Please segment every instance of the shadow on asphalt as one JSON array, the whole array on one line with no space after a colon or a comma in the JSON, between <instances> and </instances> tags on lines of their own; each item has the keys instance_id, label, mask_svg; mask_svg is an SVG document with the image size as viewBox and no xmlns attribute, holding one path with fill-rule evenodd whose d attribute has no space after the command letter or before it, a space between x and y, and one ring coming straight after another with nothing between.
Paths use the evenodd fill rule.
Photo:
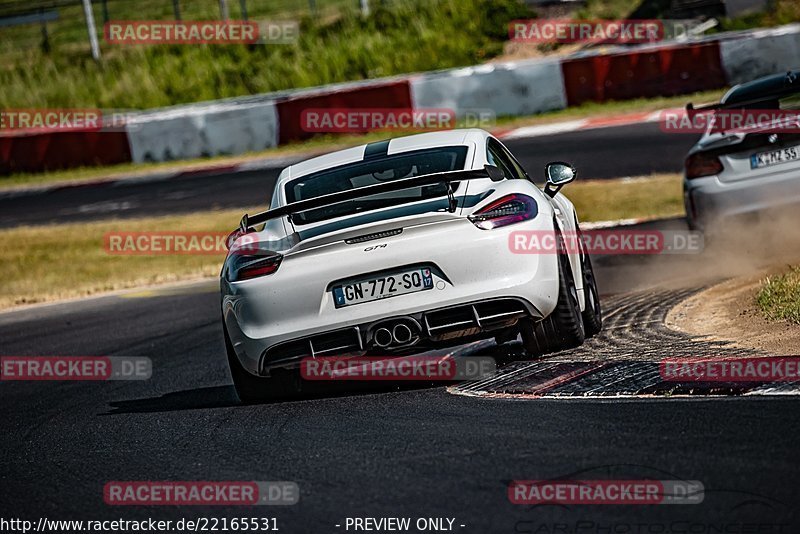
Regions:
<instances>
[{"instance_id":1,"label":"shadow on asphalt","mask_svg":"<svg viewBox=\"0 0 800 534\"><path fill-rule=\"evenodd\" d=\"M156 397L129 400L111 401L109 404L110 410L100 415L116 415L136 413L150 413L246 406L240 402L232 385L225 385L198 388L173 392ZM334 383L308 383L299 397L277 399L262 404L276 404L288 402L298 402L328 398L337 398L370 394L424 389L454 385L456 382L414 381L382 381L374 382L352 381L343 381ZM514 341L499 346L494 344L479 347L471 356L489 356L494 358L499 368L514 361L527 359L520 343Z\"/></svg>"},{"instance_id":2,"label":"shadow on asphalt","mask_svg":"<svg viewBox=\"0 0 800 534\"><path fill-rule=\"evenodd\" d=\"M253 405L240 402L232 385L224 385L186 390L169 393L157 397L129 400L115 401L109 402L110 410L99 415L116 415L136 413L150 413L222 408ZM317 386L300 394L296 397L278 399L261 403L266 405L363 395L368 394L424 389L446 385L452 385L452 381L446 384L431 382L403 382L357 383L348 381L322 387Z\"/></svg>"},{"instance_id":3,"label":"shadow on asphalt","mask_svg":"<svg viewBox=\"0 0 800 534\"><path fill-rule=\"evenodd\" d=\"M206 387L168 393L158 397L109 402L110 410L100 415L114 415L134 413L146 413L229 407L236 406L240 404L232 385Z\"/></svg>"}]
</instances>

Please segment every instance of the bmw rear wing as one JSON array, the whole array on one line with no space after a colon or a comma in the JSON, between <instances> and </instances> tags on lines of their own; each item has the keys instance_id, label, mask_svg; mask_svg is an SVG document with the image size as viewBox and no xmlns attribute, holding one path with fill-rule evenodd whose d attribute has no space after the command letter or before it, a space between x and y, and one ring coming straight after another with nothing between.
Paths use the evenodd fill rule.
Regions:
<instances>
[{"instance_id":1,"label":"bmw rear wing","mask_svg":"<svg viewBox=\"0 0 800 534\"><path fill-rule=\"evenodd\" d=\"M501 181L506 177L498 167L486 165L484 169L451 171L436 173L401 179L319 196L295 202L252 215L245 214L241 220L239 229L242 233L246 233L255 226L280 217L289 217L290 221L293 215L315 209L331 206L352 200L377 194L402 190L421 186L441 184L445 185L449 202L449 211L453 213L458 205L453 193L452 183L468 180L489 178L493 181Z\"/></svg>"},{"instance_id":2,"label":"bmw rear wing","mask_svg":"<svg viewBox=\"0 0 800 534\"><path fill-rule=\"evenodd\" d=\"M772 99L776 99L793 95L800 92L800 80L798 80L798 75L800 71L793 72L789 70L783 78L772 82L756 97L742 101L737 101L725 103L718 103L695 108L691 102L686 105L687 115L692 116L695 114L728 109L736 109L760 103Z\"/></svg>"}]
</instances>

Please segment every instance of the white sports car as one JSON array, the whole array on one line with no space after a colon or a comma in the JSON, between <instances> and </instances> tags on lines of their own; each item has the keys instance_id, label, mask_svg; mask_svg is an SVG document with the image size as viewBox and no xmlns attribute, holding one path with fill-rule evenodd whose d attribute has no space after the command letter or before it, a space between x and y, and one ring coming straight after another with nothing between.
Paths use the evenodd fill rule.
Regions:
<instances>
[{"instance_id":1,"label":"white sports car","mask_svg":"<svg viewBox=\"0 0 800 534\"><path fill-rule=\"evenodd\" d=\"M574 206L557 190L575 178L575 170L566 163L552 163L546 167L547 183L541 191L503 144L484 130L471 129L421 134L363 145L318 157L286 168L278 178L269 211L243 218L239 229L229 237L230 250L221 273L223 327L232 377L239 397L246 402L284 395L300 385L296 371L303 359L323 356L404 355L490 337L504 343L521 335L525 350L533 356L577 346L602 328L599 296L589 258L580 246L558 247L559 253L512 253L510 237L514 231L546 233L559 242L579 231Z\"/></svg>"}]
</instances>

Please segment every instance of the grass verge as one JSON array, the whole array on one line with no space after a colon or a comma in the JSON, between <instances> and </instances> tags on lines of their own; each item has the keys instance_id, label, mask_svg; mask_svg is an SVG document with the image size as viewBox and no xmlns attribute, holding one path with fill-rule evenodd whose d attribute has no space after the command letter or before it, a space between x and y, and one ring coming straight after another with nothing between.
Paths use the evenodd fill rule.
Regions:
<instances>
[{"instance_id":1,"label":"grass verge","mask_svg":"<svg viewBox=\"0 0 800 534\"><path fill-rule=\"evenodd\" d=\"M777 26L797 22L800 20L800 4L795 0L773 0L768 4L768 9L761 11L748 14L735 18L723 18L720 22L719 31L728 31Z\"/></svg>"},{"instance_id":2,"label":"grass verge","mask_svg":"<svg viewBox=\"0 0 800 534\"><path fill-rule=\"evenodd\" d=\"M800 266L792 266L788 272L775 276L767 277L762 283L756 298L759 307L766 318L773 320L786 320L800 325Z\"/></svg>"},{"instance_id":3,"label":"grass verge","mask_svg":"<svg viewBox=\"0 0 800 534\"><path fill-rule=\"evenodd\" d=\"M97 63L88 56L85 43L76 54L67 43L46 53L32 46L13 56L6 50L7 59L0 71L0 108L79 107L97 107L105 109L142 109L387 76L475 64L499 55L508 36L508 21L533 17L532 12L517 0L393 0L389 2L371 2L370 16L361 16L355 1L340 6L336 18L305 15L299 19L300 31L296 43L276 45L188 45L118 46L101 41L104 56ZM166 9L162 16L169 18L169 2L160 2ZM251 20L263 20L258 11L253 10Z\"/></svg>"},{"instance_id":4,"label":"grass verge","mask_svg":"<svg viewBox=\"0 0 800 534\"><path fill-rule=\"evenodd\" d=\"M218 275L223 255L156 255L152 256L112 255L106 251L104 235L109 232L227 232L236 226L246 208L232 210L214 211L175 216L52 225L39 227L22 227L0 231L0 308L91 295L109 291ZM577 182L566 187L564 192L574 201L582 221L591 221L635 217L656 217L678 215L682 213L679 175L660 175L647 178Z\"/></svg>"},{"instance_id":5,"label":"grass verge","mask_svg":"<svg viewBox=\"0 0 800 534\"><path fill-rule=\"evenodd\" d=\"M236 227L245 209L237 209L176 216L52 225L37 227L22 227L0 231L0 274L0 308L7 308L11 306L85 296L103 292L218 275L223 255L158 255L152 256L114 255L107 253L104 236L108 232L228 232Z\"/></svg>"},{"instance_id":6,"label":"grass verge","mask_svg":"<svg viewBox=\"0 0 800 534\"><path fill-rule=\"evenodd\" d=\"M651 176L610 180L594 180L574 183L566 186L562 192L574 203L580 220L585 222L637 218L662 218L684 215L682 184L682 176L676 172L671 174L656 174Z\"/></svg>"}]
</instances>

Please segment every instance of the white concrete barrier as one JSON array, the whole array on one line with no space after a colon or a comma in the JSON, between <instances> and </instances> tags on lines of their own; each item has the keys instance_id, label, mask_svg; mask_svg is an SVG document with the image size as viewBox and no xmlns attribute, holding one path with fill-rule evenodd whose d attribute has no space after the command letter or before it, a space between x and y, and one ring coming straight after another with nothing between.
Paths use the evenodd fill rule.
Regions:
<instances>
[{"instance_id":1,"label":"white concrete barrier","mask_svg":"<svg viewBox=\"0 0 800 534\"><path fill-rule=\"evenodd\" d=\"M749 32L745 32L739 35L722 38L719 43L721 59L728 81L732 85L746 82L764 76L800 68L800 24L793 24L772 29Z\"/></svg>"},{"instance_id":2,"label":"white concrete barrier","mask_svg":"<svg viewBox=\"0 0 800 534\"><path fill-rule=\"evenodd\" d=\"M454 110L457 116L464 117L471 112L489 110L500 116L526 115L566 108L566 98L559 60L537 60L503 63L496 63L417 75L410 79L412 101L415 108L445 108Z\"/></svg>"},{"instance_id":3,"label":"white concrete barrier","mask_svg":"<svg viewBox=\"0 0 800 534\"><path fill-rule=\"evenodd\" d=\"M275 100L289 96L334 94L337 89L366 85L380 84L405 78L401 76L298 90L153 110L135 114L129 120L128 131L132 162L163 161L245 153L278 146L279 123ZM410 99L415 109L430 108L453 109L459 118L488 111L498 116L528 115L566 108L567 101L561 65L562 57L490 64L409 75ZM719 41L721 60L728 82L734 84L800 67L800 23L775 28L707 36L692 42ZM607 49L594 53L608 53Z\"/></svg>"},{"instance_id":4,"label":"white concrete barrier","mask_svg":"<svg viewBox=\"0 0 800 534\"><path fill-rule=\"evenodd\" d=\"M274 147L278 145L278 120L274 101L245 104L224 104L178 107L132 115L128 118L127 128L132 162L165 161L224 155L232 155Z\"/></svg>"}]
</instances>

